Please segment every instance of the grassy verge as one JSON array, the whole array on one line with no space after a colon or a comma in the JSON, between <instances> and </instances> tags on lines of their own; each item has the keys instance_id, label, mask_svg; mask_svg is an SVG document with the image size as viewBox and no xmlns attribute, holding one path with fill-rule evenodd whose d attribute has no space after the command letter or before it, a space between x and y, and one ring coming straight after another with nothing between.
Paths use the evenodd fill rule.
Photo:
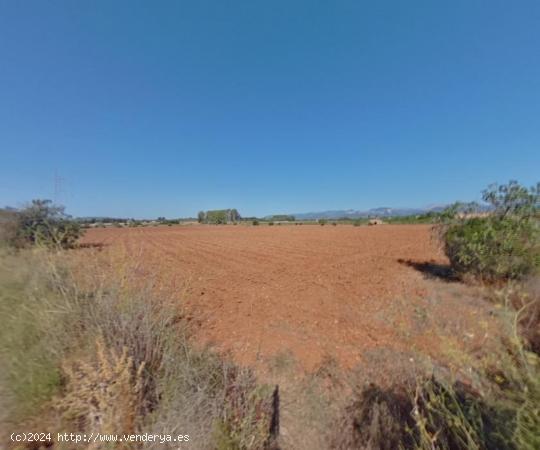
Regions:
<instances>
[{"instance_id":1,"label":"grassy verge","mask_svg":"<svg viewBox=\"0 0 540 450\"><path fill-rule=\"evenodd\" d=\"M53 432L143 433L147 432L190 435L190 448L269 448L272 444L271 426L273 417L272 388L258 385L250 370L239 368L204 349L195 348L190 342L189 331L178 300L164 294L158 295L150 281L140 282L137 268L125 268L114 276L96 267L74 265L69 254L33 250L15 253L4 252L0 261L0 314L4 320L0 332L0 360L4 368L1 383L4 428L8 431L29 423Z\"/></svg>"},{"instance_id":2,"label":"grassy verge","mask_svg":"<svg viewBox=\"0 0 540 450\"><path fill-rule=\"evenodd\" d=\"M538 307L539 298L529 287L537 284L529 282L519 287L515 284L497 293L499 305L506 313L501 315L501 329L497 342L492 342L487 350L478 354L462 367L450 368L433 361L423 367L419 362L414 370L396 384L383 386L371 380L347 379L350 391L346 405L334 420L334 432L327 437L332 449L413 449L417 450L516 449L540 449L540 358L530 344L529 335L530 308Z\"/></svg>"}]
</instances>

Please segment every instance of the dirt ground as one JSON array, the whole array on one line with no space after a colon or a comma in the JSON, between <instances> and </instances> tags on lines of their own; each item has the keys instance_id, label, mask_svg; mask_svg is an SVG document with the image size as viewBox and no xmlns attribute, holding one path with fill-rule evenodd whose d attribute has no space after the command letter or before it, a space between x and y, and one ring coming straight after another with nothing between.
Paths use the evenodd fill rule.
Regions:
<instances>
[{"instance_id":1,"label":"dirt ground","mask_svg":"<svg viewBox=\"0 0 540 450\"><path fill-rule=\"evenodd\" d=\"M153 272L169 279L193 316L200 318L197 334L201 342L210 343L222 351L230 353L237 362L256 367L290 360L303 369L312 371L331 358L344 367L352 368L374 355L405 355L412 360L416 354L437 358L450 358L465 346L470 353L482 348L495 326L489 306L467 287L451 278L446 267L447 261L432 238L430 225L386 225L370 227L304 225L300 226L196 226L90 229L83 239L86 244L102 244L105 252L123 252Z\"/></svg>"}]
</instances>

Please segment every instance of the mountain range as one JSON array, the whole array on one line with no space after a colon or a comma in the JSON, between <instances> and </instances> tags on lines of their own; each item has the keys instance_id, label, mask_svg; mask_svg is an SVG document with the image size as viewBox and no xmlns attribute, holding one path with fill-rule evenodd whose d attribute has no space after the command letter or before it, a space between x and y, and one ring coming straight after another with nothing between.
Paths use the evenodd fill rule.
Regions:
<instances>
[{"instance_id":1,"label":"mountain range","mask_svg":"<svg viewBox=\"0 0 540 450\"><path fill-rule=\"evenodd\" d=\"M318 212L314 212L291 214L298 220L314 220L323 218L328 219L351 218L351 219L358 218L378 217L382 218L387 217L400 217L404 216L425 214L431 212L441 212L449 205L435 205L422 208L403 208L383 207L373 208L365 211L352 209L344 210L331 210Z\"/></svg>"}]
</instances>

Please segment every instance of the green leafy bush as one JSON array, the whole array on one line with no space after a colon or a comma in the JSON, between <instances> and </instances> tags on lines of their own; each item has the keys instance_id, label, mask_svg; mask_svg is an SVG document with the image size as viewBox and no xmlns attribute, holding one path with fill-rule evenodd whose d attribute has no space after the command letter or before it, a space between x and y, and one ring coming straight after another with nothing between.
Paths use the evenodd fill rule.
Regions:
<instances>
[{"instance_id":1,"label":"green leafy bush","mask_svg":"<svg viewBox=\"0 0 540 450\"><path fill-rule=\"evenodd\" d=\"M253 226L257 226L259 225L259 221L257 220L253 220L252 223Z\"/></svg>"},{"instance_id":2,"label":"green leafy bush","mask_svg":"<svg viewBox=\"0 0 540 450\"><path fill-rule=\"evenodd\" d=\"M442 215L443 223L441 235L445 252L449 259L452 267L458 273L471 275L489 281L512 279L518 279L537 272L540 267L540 229L538 217L538 208L540 195L540 184L528 190L512 180L509 184L501 186L494 185L483 192L483 199L491 205L489 212L479 212L474 205L466 207L456 204Z\"/></svg>"},{"instance_id":3,"label":"green leafy bush","mask_svg":"<svg viewBox=\"0 0 540 450\"><path fill-rule=\"evenodd\" d=\"M460 273L469 273L486 280L511 279L521 278L536 271L540 265L539 254L539 230L537 225L529 221L521 221L514 218L506 218L486 217L484 218L473 218L466 220L461 223L449 225L445 232L444 241L444 248L453 269Z\"/></svg>"},{"instance_id":4,"label":"green leafy bush","mask_svg":"<svg viewBox=\"0 0 540 450\"><path fill-rule=\"evenodd\" d=\"M8 244L18 248L26 247L34 245L41 245L49 247L70 248L74 247L77 241L82 235L81 226L65 214L63 206L54 205L50 200L33 200L28 206L15 212L12 217L12 220L7 223L3 224L5 230L4 237Z\"/></svg>"},{"instance_id":5,"label":"green leafy bush","mask_svg":"<svg viewBox=\"0 0 540 450\"><path fill-rule=\"evenodd\" d=\"M319 219L318 221L319 225L323 226L326 225L327 221L326 219Z\"/></svg>"}]
</instances>

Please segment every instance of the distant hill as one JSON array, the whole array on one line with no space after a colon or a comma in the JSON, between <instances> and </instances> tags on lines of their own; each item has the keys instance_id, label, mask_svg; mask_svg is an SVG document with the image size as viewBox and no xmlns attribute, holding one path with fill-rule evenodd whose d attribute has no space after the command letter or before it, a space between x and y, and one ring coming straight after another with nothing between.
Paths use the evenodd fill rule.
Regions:
<instances>
[{"instance_id":1,"label":"distant hill","mask_svg":"<svg viewBox=\"0 0 540 450\"><path fill-rule=\"evenodd\" d=\"M350 209L348 210L333 210L317 212L313 212L293 214L297 220L314 220L322 218L329 219L349 218L353 219L357 218L380 217L399 217L424 214L430 212L442 212L448 205L436 205L424 208L403 208L381 207L371 209L363 211Z\"/></svg>"}]
</instances>

